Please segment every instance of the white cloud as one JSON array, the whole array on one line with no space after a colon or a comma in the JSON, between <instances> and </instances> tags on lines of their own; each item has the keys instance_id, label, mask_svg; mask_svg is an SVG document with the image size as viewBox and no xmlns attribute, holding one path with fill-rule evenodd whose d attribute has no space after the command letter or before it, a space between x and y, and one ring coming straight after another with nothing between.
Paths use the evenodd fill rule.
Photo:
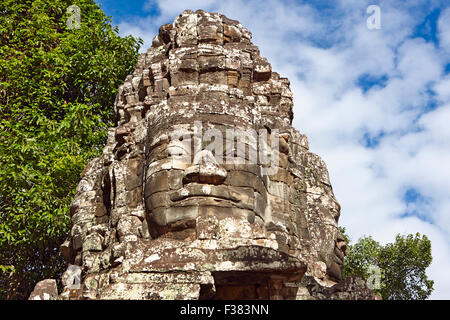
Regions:
<instances>
[{"instance_id":1,"label":"white cloud","mask_svg":"<svg viewBox=\"0 0 450 320\"><path fill-rule=\"evenodd\" d=\"M447 76L444 78L439 82L435 85L434 90L438 95L438 97L441 102L450 101L450 76Z\"/></svg>"},{"instance_id":2,"label":"white cloud","mask_svg":"<svg viewBox=\"0 0 450 320\"><path fill-rule=\"evenodd\" d=\"M450 53L450 8L448 8L442 12L439 19L438 24L439 36L440 44L441 48L445 50L449 55Z\"/></svg>"},{"instance_id":3,"label":"white cloud","mask_svg":"<svg viewBox=\"0 0 450 320\"><path fill-rule=\"evenodd\" d=\"M435 280L435 290L431 298L450 298L450 279L447 275L450 265L450 146L450 76L442 75L450 51L450 8L442 11L439 21L439 47L422 39L409 38L424 17L422 1L380 1L382 30L367 30L366 25L367 14L365 10L371 1L340 0L334 11L320 11L309 5L291 1L251 1L235 0L223 1L201 0L177 2L162 0L151 0L148 5L159 6L159 16L119 22L121 33L140 36L145 39L144 51L148 48L160 25L171 21L185 9L201 9L219 12L239 21L253 33L253 41L272 64L273 70L290 79L294 95L295 111L294 126L309 137L311 150L323 157L328 167L336 196L342 206L341 225L345 225L353 239L369 234L382 242L393 241L397 233L424 233L431 239L434 260L429 270L430 279ZM359 78L366 74L385 77L385 84L365 92L356 85ZM414 189L430 201L424 204L405 204L403 195L407 189ZM366 148L362 143L364 132L377 137L383 131L376 148ZM402 213L415 208L434 223L421 220L417 217L401 218ZM427 111L432 89L435 93L436 108ZM438 2L432 1L429 8L434 8Z\"/></svg>"},{"instance_id":4,"label":"white cloud","mask_svg":"<svg viewBox=\"0 0 450 320\"><path fill-rule=\"evenodd\" d=\"M118 24L119 28L119 32L121 36L132 35L141 38L144 42L140 50L141 52L145 52L151 46L153 38L157 35L159 30L160 24L157 24L155 20L151 17L147 17L143 18L141 17L137 17L130 21L122 21Z\"/></svg>"}]
</instances>

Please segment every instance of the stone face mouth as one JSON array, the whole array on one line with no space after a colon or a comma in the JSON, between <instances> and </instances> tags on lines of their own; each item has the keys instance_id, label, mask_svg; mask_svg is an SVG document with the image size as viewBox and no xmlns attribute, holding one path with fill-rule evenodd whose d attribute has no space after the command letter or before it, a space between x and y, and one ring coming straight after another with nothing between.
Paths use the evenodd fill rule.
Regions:
<instances>
[{"instance_id":1,"label":"stone face mouth","mask_svg":"<svg viewBox=\"0 0 450 320\"><path fill-rule=\"evenodd\" d=\"M225 185L216 185L197 183L189 183L182 188L174 191L169 195L169 199L177 206L182 205L200 205L231 206L243 209L252 210L254 209L254 196L255 190L249 187L231 188Z\"/></svg>"},{"instance_id":2,"label":"stone face mouth","mask_svg":"<svg viewBox=\"0 0 450 320\"><path fill-rule=\"evenodd\" d=\"M182 188L175 191L171 193L170 198L171 201L176 202L184 200L188 198L199 197L209 197L221 199L238 201L238 199L230 195L230 189L226 186L219 186L207 184L189 183Z\"/></svg>"}]
</instances>

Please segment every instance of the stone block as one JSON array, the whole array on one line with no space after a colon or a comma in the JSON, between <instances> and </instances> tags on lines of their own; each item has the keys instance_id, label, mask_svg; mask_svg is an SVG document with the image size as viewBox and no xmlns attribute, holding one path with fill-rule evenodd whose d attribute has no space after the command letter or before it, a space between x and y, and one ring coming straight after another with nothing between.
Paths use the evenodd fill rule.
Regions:
<instances>
[{"instance_id":1,"label":"stone block","mask_svg":"<svg viewBox=\"0 0 450 320\"><path fill-rule=\"evenodd\" d=\"M34 288L33 292L29 295L29 300L56 300L58 296L58 292L57 287L56 280L52 279L46 279L37 283Z\"/></svg>"}]
</instances>

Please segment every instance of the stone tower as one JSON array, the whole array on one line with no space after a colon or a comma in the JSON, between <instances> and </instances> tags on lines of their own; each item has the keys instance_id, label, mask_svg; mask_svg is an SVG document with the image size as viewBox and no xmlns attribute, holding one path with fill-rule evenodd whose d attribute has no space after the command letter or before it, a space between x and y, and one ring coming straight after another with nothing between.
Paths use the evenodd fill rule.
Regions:
<instances>
[{"instance_id":1,"label":"stone tower","mask_svg":"<svg viewBox=\"0 0 450 320\"><path fill-rule=\"evenodd\" d=\"M70 266L62 279L66 287L60 298L68 299L299 299L311 296L304 284L306 277L322 288L330 287L340 281L346 244L337 227L340 207L334 196L325 164L318 156L309 152L307 138L292 127L293 102L288 80L273 72L270 64L251 41L251 33L238 22L217 13L186 10L172 24L162 25L149 50L140 56L136 69L120 87L115 104L117 127L110 129L106 145L101 156L90 161L83 173L70 209L72 224L70 236L61 248ZM79 285L72 274L82 271Z\"/></svg>"}]
</instances>

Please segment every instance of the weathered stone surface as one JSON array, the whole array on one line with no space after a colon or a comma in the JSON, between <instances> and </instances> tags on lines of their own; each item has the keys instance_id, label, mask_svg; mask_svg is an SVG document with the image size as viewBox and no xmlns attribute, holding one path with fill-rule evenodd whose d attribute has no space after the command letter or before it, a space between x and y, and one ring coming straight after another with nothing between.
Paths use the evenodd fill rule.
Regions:
<instances>
[{"instance_id":1,"label":"weathered stone surface","mask_svg":"<svg viewBox=\"0 0 450 320\"><path fill-rule=\"evenodd\" d=\"M307 138L292 127L293 97L288 79L279 76L251 41L251 33L238 22L217 13L186 10L171 23L162 26L148 51L140 56L135 70L119 88L115 104L117 127L109 130L107 143L101 156L90 161L83 173L71 207L72 228L69 238L61 247L72 271L76 265L82 271L80 289L69 288L70 271L63 276L66 287L60 299L297 299L307 296L311 298L360 298L353 291L362 286L356 281L339 284L346 245L337 228L340 207L334 196L325 163L309 150ZM301 279L314 279L318 287L313 292ZM366 299L371 297L367 291L361 291Z\"/></svg>"},{"instance_id":2,"label":"weathered stone surface","mask_svg":"<svg viewBox=\"0 0 450 320\"><path fill-rule=\"evenodd\" d=\"M297 299L302 300L378 300L381 298L375 295L368 287L364 280L358 277L354 276L349 277L342 281L330 287L320 285L314 277L305 275L302 279L300 289L297 294Z\"/></svg>"},{"instance_id":3,"label":"weathered stone surface","mask_svg":"<svg viewBox=\"0 0 450 320\"><path fill-rule=\"evenodd\" d=\"M33 291L29 296L29 300L54 300L58 298L58 292L56 282L56 280L52 279L46 279L37 283Z\"/></svg>"}]
</instances>

